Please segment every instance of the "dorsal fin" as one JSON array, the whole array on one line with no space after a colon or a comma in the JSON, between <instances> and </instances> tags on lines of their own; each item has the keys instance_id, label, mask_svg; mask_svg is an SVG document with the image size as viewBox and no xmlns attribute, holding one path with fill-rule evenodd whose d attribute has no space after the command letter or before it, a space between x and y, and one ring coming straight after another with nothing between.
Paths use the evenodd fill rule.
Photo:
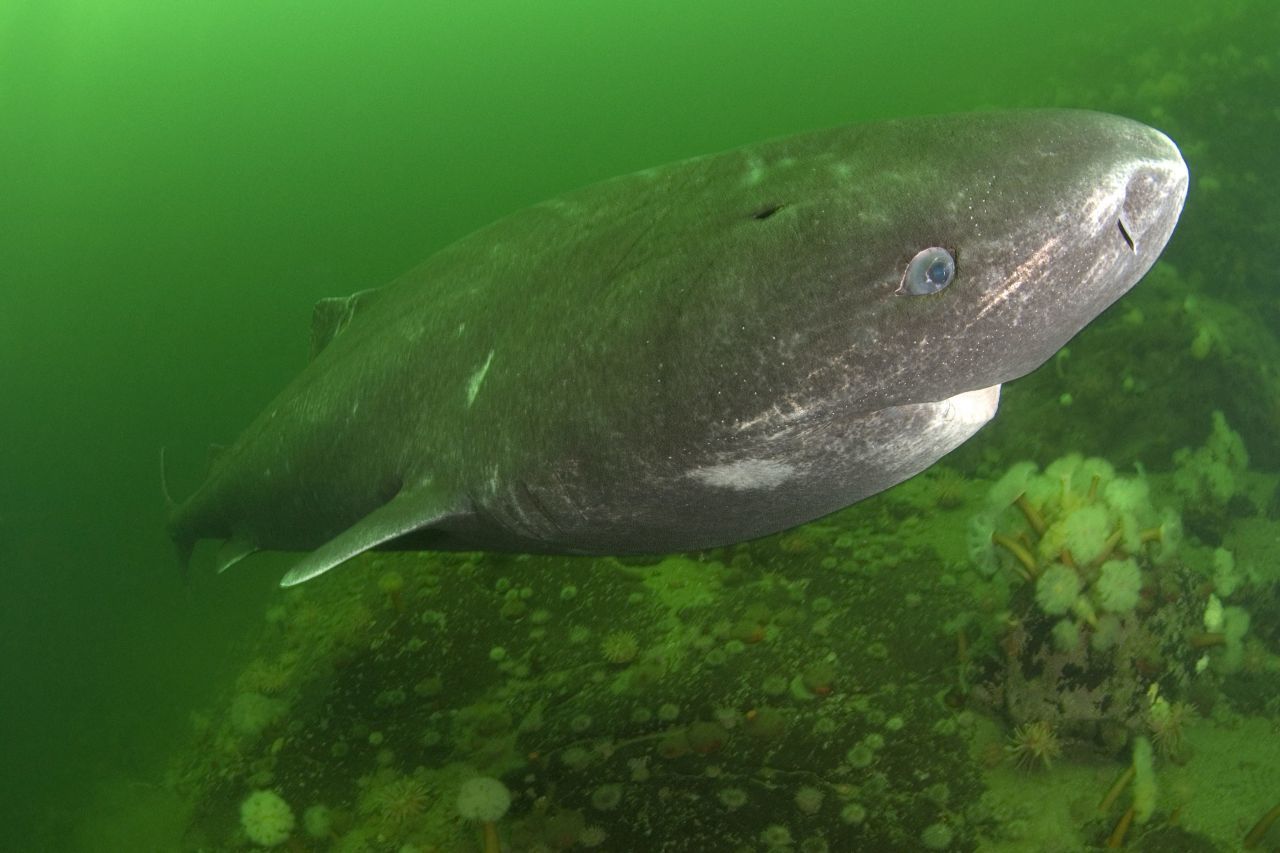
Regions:
<instances>
[{"instance_id":1,"label":"dorsal fin","mask_svg":"<svg viewBox=\"0 0 1280 853\"><path fill-rule=\"evenodd\" d=\"M380 288L363 290L344 297L325 298L318 301L313 308L310 348L310 358L314 359L332 340L344 331L358 312L368 307L380 293Z\"/></svg>"},{"instance_id":2,"label":"dorsal fin","mask_svg":"<svg viewBox=\"0 0 1280 853\"><path fill-rule=\"evenodd\" d=\"M219 458L227 451L227 445L216 443L209 443L206 454L206 470L205 468L206 477L215 468Z\"/></svg>"}]
</instances>

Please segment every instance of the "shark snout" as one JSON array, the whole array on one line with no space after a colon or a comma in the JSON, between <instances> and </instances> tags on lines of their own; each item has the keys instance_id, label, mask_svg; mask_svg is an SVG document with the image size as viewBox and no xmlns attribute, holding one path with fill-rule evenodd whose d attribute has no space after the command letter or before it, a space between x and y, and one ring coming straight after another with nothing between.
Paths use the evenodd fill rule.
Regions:
<instances>
[{"instance_id":1,"label":"shark snout","mask_svg":"<svg viewBox=\"0 0 1280 853\"><path fill-rule=\"evenodd\" d=\"M1164 134L1149 128L1142 128L1148 135L1147 151L1129 162L1122 198L1116 216L1116 228L1121 239L1134 254L1153 262L1170 238L1182 210L1189 182L1188 169L1176 145Z\"/></svg>"}]
</instances>

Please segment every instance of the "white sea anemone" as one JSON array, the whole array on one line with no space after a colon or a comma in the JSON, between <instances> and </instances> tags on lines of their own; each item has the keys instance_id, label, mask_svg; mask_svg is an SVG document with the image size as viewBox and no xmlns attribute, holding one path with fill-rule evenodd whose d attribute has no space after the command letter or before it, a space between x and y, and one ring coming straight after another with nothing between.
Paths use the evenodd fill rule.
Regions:
<instances>
[{"instance_id":1,"label":"white sea anemone","mask_svg":"<svg viewBox=\"0 0 1280 853\"><path fill-rule=\"evenodd\" d=\"M504 816L510 807L511 797L509 790L500 780L490 777L474 777L462 784L457 796L457 809L464 819L486 822L496 822Z\"/></svg>"},{"instance_id":2,"label":"white sea anemone","mask_svg":"<svg viewBox=\"0 0 1280 853\"><path fill-rule=\"evenodd\" d=\"M282 700L271 698L255 692L245 692L237 695L232 702L229 715L232 727L237 733L250 737L257 737L268 727L276 722L284 715L288 706Z\"/></svg>"},{"instance_id":3,"label":"white sea anemone","mask_svg":"<svg viewBox=\"0 0 1280 853\"><path fill-rule=\"evenodd\" d=\"M1107 510L1102 505L1092 504L1080 508L1067 517L1063 523L1064 533L1064 544L1070 551L1073 558L1080 564L1089 563L1101 555L1105 549L1112 529Z\"/></svg>"},{"instance_id":4,"label":"white sea anemone","mask_svg":"<svg viewBox=\"0 0 1280 853\"><path fill-rule=\"evenodd\" d=\"M1142 581L1141 574L1136 562L1132 558L1123 560L1107 560L1101 567L1101 573L1094 586L1099 604L1103 610L1114 613L1126 613L1133 610L1139 599Z\"/></svg>"},{"instance_id":5,"label":"white sea anemone","mask_svg":"<svg viewBox=\"0 0 1280 853\"><path fill-rule=\"evenodd\" d=\"M1081 582L1077 573L1072 569L1064 565L1055 563L1047 568L1040 576L1036 584L1036 600L1043 611L1050 615L1061 615L1070 610L1081 589Z\"/></svg>"},{"instance_id":6,"label":"white sea anemone","mask_svg":"<svg viewBox=\"0 0 1280 853\"><path fill-rule=\"evenodd\" d=\"M250 841L262 847L272 847L283 843L288 839L295 825L295 818L289 806L276 792L269 790L260 790L252 793L242 803L240 807L241 824Z\"/></svg>"},{"instance_id":7,"label":"white sea anemone","mask_svg":"<svg viewBox=\"0 0 1280 853\"><path fill-rule=\"evenodd\" d=\"M1051 632L1055 645L1059 651L1070 652L1078 646L1080 641L1080 632L1076 623L1069 619L1063 619L1056 623Z\"/></svg>"},{"instance_id":8,"label":"white sea anemone","mask_svg":"<svg viewBox=\"0 0 1280 853\"><path fill-rule=\"evenodd\" d=\"M1029 481L1036 475L1038 467L1034 462L1024 461L1015 464L992 486L988 493L988 504L994 509L998 510L1009 506L1015 502L1027 489Z\"/></svg>"},{"instance_id":9,"label":"white sea anemone","mask_svg":"<svg viewBox=\"0 0 1280 853\"><path fill-rule=\"evenodd\" d=\"M303 825L306 832L310 837L317 839L324 839L329 837L333 834L332 813L328 807L322 804L316 804L306 809L303 814Z\"/></svg>"},{"instance_id":10,"label":"white sea anemone","mask_svg":"<svg viewBox=\"0 0 1280 853\"><path fill-rule=\"evenodd\" d=\"M998 570L999 565L992 537L996 531L996 525L993 517L985 513L976 515L969 520L966 537L968 551L970 558L981 573L987 576L993 575Z\"/></svg>"}]
</instances>

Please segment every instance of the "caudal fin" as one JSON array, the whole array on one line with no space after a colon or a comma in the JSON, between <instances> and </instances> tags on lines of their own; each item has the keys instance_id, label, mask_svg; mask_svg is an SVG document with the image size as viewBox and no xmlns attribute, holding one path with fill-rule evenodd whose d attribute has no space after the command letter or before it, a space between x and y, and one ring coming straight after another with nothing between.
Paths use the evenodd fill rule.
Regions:
<instances>
[{"instance_id":1,"label":"caudal fin","mask_svg":"<svg viewBox=\"0 0 1280 853\"><path fill-rule=\"evenodd\" d=\"M176 503L172 498L167 484L166 447L162 446L160 449L160 480L161 492L165 502L167 511L172 513L176 507Z\"/></svg>"},{"instance_id":2,"label":"caudal fin","mask_svg":"<svg viewBox=\"0 0 1280 853\"><path fill-rule=\"evenodd\" d=\"M179 505L172 497L167 483L166 448L162 447L160 451L160 479L161 491L166 507L168 533L175 547L184 576L188 573L191 558L197 538L182 522L179 516Z\"/></svg>"}]
</instances>

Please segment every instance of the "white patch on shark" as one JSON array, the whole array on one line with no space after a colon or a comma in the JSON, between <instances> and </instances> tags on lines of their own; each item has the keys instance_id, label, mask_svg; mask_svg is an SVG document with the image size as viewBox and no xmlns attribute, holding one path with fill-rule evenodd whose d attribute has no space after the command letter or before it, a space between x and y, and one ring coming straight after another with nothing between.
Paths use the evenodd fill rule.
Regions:
<instances>
[{"instance_id":1,"label":"white patch on shark","mask_svg":"<svg viewBox=\"0 0 1280 853\"><path fill-rule=\"evenodd\" d=\"M488 355L484 363L470 378L467 384L467 406L470 407L473 403L480 389L482 383L488 371L494 356L494 351L491 350Z\"/></svg>"},{"instance_id":2,"label":"white patch on shark","mask_svg":"<svg viewBox=\"0 0 1280 853\"><path fill-rule=\"evenodd\" d=\"M744 186L756 186L764 179L766 172L766 165L757 157L753 155L748 157L747 166L747 172L743 180Z\"/></svg>"},{"instance_id":3,"label":"white patch on shark","mask_svg":"<svg viewBox=\"0 0 1280 853\"><path fill-rule=\"evenodd\" d=\"M711 487L742 491L775 488L798 474L795 466L777 460L763 459L745 459L703 468L690 472L689 476Z\"/></svg>"},{"instance_id":4,"label":"white patch on shark","mask_svg":"<svg viewBox=\"0 0 1280 853\"><path fill-rule=\"evenodd\" d=\"M944 422L958 426L963 430L976 429L994 417L999 402L1001 386L999 384L960 393L944 400L945 405L940 416Z\"/></svg>"},{"instance_id":5,"label":"white patch on shark","mask_svg":"<svg viewBox=\"0 0 1280 853\"><path fill-rule=\"evenodd\" d=\"M919 472L971 436L995 415L999 402L1000 384L961 393L935 402L909 404L879 411L863 425L867 434L875 437L874 443L864 445L858 453L861 463L875 470L886 471L902 479Z\"/></svg>"}]
</instances>

